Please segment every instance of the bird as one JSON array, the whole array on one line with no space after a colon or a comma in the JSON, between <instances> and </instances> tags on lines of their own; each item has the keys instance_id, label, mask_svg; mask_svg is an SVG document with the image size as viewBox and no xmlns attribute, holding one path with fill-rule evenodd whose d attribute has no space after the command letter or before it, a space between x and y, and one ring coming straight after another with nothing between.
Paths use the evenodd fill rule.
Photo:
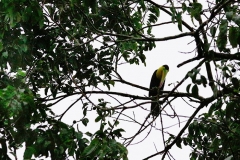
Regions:
<instances>
[{"instance_id":1,"label":"bird","mask_svg":"<svg viewBox=\"0 0 240 160\"><path fill-rule=\"evenodd\" d=\"M153 116L154 117L158 116L160 113L160 108L158 104L158 100L159 98L157 96L159 95L159 91L162 91L164 87L165 83L165 79L167 74L169 71L169 67L168 65L164 65L155 70L154 72L151 79L149 90L149 97L155 97L157 98L154 100L152 100L151 105L151 113Z\"/></svg>"}]
</instances>

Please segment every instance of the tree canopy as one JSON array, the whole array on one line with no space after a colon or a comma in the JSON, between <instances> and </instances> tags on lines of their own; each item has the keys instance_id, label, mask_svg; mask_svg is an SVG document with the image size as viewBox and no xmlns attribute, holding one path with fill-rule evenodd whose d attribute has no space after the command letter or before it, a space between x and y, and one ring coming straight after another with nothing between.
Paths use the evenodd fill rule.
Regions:
<instances>
[{"instance_id":1,"label":"tree canopy","mask_svg":"<svg viewBox=\"0 0 240 160\"><path fill-rule=\"evenodd\" d=\"M158 156L164 159L174 159L171 154L171 149L174 145L182 149L185 145L191 147L190 159L239 159L240 155L239 145L240 141L239 71L240 59L240 2L236 0L213 0L209 1L185 0L168 0L159 2L151 0L32 0L0 0L0 7L0 104L0 141L1 145L0 154L0 159L10 159L10 153L17 159L16 150L25 146L24 159L29 159L33 157L51 157L51 159L66 159L70 158L83 160L88 159L128 159L128 152L127 148L146 128L159 128L159 133L163 138L163 149L141 159L148 159ZM171 106L174 101L183 99L187 105L193 105L195 111L188 118L187 122L179 129L178 134L167 132L163 125L158 126L154 125L156 119L150 116L150 109L151 97L135 94L118 92L113 90L116 82L148 92L148 87L123 79L118 69L119 65L126 64L137 65L142 64L146 65L147 51L153 51L156 46L156 42L167 41L184 38L189 36L196 47L193 51L189 50L192 58L175 65L181 67L190 63L196 63L195 67L187 70L181 80L169 91L163 91L160 101L162 113L160 117L161 121L164 110L170 109L174 112L174 116L166 115L171 118L179 119L180 115ZM76 103L83 109L77 120L70 125L63 122L62 118ZM118 125L123 122L122 117L130 123L135 123L139 125L139 129L129 138L122 136L125 128ZM177 33L164 37L154 35L152 31L166 25L172 25L176 26ZM51 107L72 96L78 97L74 102L65 107L65 111L59 115L53 112ZM125 113L128 111L139 107L146 108L144 118L139 121ZM83 125L88 127L89 121L98 122L100 126L94 133L82 131L78 126ZM211 91L211 96L207 97L199 90L204 87ZM127 101L118 100L117 96L128 97ZM160 16L165 16L168 21L160 21ZM186 90L178 91L179 86L185 86ZM112 105L111 100L117 101L118 105ZM200 71L201 67L206 69L206 74ZM206 106L209 111L201 113ZM93 111L97 117L89 116ZM187 79L191 79L190 83L186 85ZM97 101L93 97L97 95Z\"/></svg>"}]
</instances>

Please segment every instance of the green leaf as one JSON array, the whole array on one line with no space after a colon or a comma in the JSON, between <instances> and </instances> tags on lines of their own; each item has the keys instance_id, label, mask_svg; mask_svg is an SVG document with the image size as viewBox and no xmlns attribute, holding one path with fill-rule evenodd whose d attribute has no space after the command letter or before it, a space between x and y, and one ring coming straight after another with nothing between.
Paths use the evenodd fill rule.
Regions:
<instances>
[{"instance_id":1,"label":"green leaf","mask_svg":"<svg viewBox=\"0 0 240 160\"><path fill-rule=\"evenodd\" d=\"M144 12L146 10L146 6L145 5L144 0L140 0L139 3L141 7L143 10Z\"/></svg>"},{"instance_id":2,"label":"green leaf","mask_svg":"<svg viewBox=\"0 0 240 160\"><path fill-rule=\"evenodd\" d=\"M182 8L183 14L187 9L187 7L185 3L182 3Z\"/></svg>"},{"instance_id":3,"label":"green leaf","mask_svg":"<svg viewBox=\"0 0 240 160\"><path fill-rule=\"evenodd\" d=\"M114 135L118 137L121 137L121 135L122 137L121 132L125 132L125 130L121 128L119 129L117 129L112 132L113 134Z\"/></svg>"},{"instance_id":4,"label":"green leaf","mask_svg":"<svg viewBox=\"0 0 240 160\"><path fill-rule=\"evenodd\" d=\"M176 14L176 19L178 23L178 27L181 32L182 32L182 12L180 12Z\"/></svg>"},{"instance_id":5,"label":"green leaf","mask_svg":"<svg viewBox=\"0 0 240 160\"><path fill-rule=\"evenodd\" d=\"M150 12L148 21L151 23L156 23L158 19L159 18L155 15L151 13Z\"/></svg>"},{"instance_id":6,"label":"green leaf","mask_svg":"<svg viewBox=\"0 0 240 160\"><path fill-rule=\"evenodd\" d=\"M195 84L192 88L192 93L194 96L198 96L199 95L198 92L198 86Z\"/></svg>"},{"instance_id":7,"label":"green leaf","mask_svg":"<svg viewBox=\"0 0 240 160\"><path fill-rule=\"evenodd\" d=\"M172 22L174 22L176 17L176 9L173 5L170 7L170 11L172 12Z\"/></svg>"},{"instance_id":8,"label":"green leaf","mask_svg":"<svg viewBox=\"0 0 240 160\"><path fill-rule=\"evenodd\" d=\"M114 126L117 126L119 123L120 122L116 120L114 123Z\"/></svg>"},{"instance_id":9,"label":"green leaf","mask_svg":"<svg viewBox=\"0 0 240 160\"><path fill-rule=\"evenodd\" d=\"M188 84L186 88L187 93L190 93L190 90L189 92L191 85L192 84Z\"/></svg>"},{"instance_id":10,"label":"green leaf","mask_svg":"<svg viewBox=\"0 0 240 160\"><path fill-rule=\"evenodd\" d=\"M150 26L148 27L147 28L147 34L150 35L151 35L152 29L152 27ZM147 50L146 48L145 50Z\"/></svg>"},{"instance_id":11,"label":"green leaf","mask_svg":"<svg viewBox=\"0 0 240 160\"><path fill-rule=\"evenodd\" d=\"M229 11L231 12L226 12L226 17L230 22L232 19L234 14L233 11Z\"/></svg>"},{"instance_id":12,"label":"green leaf","mask_svg":"<svg viewBox=\"0 0 240 160\"><path fill-rule=\"evenodd\" d=\"M234 16L232 20L240 27L240 16L238 15L236 16Z\"/></svg>"},{"instance_id":13,"label":"green leaf","mask_svg":"<svg viewBox=\"0 0 240 160\"><path fill-rule=\"evenodd\" d=\"M27 147L24 153L24 159L31 159L33 154L36 152L36 151L34 147Z\"/></svg>"},{"instance_id":14,"label":"green leaf","mask_svg":"<svg viewBox=\"0 0 240 160\"><path fill-rule=\"evenodd\" d=\"M157 16L155 17L159 17L160 16L160 12L159 8L155 6L151 6L149 9L149 11L150 11L155 15Z\"/></svg>"},{"instance_id":15,"label":"green leaf","mask_svg":"<svg viewBox=\"0 0 240 160\"><path fill-rule=\"evenodd\" d=\"M43 147L46 148L51 144L51 141L44 141Z\"/></svg>"},{"instance_id":16,"label":"green leaf","mask_svg":"<svg viewBox=\"0 0 240 160\"><path fill-rule=\"evenodd\" d=\"M194 129L193 124L190 124L188 128L189 135L193 136L194 134Z\"/></svg>"},{"instance_id":17,"label":"green leaf","mask_svg":"<svg viewBox=\"0 0 240 160\"><path fill-rule=\"evenodd\" d=\"M231 80L233 85L236 90L240 89L239 88L239 80L237 78L233 77Z\"/></svg>"},{"instance_id":18,"label":"green leaf","mask_svg":"<svg viewBox=\"0 0 240 160\"><path fill-rule=\"evenodd\" d=\"M92 133L88 132L85 133L85 134L90 137L94 136L93 135Z\"/></svg>"},{"instance_id":19,"label":"green leaf","mask_svg":"<svg viewBox=\"0 0 240 160\"><path fill-rule=\"evenodd\" d=\"M213 112L214 110L215 112L216 107L216 103L213 103L210 107L208 111L208 116L211 116Z\"/></svg>"},{"instance_id":20,"label":"green leaf","mask_svg":"<svg viewBox=\"0 0 240 160\"><path fill-rule=\"evenodd\" d=\"M199 3L194 2L193 5L191 12L190 11L191 17L194 17L198 22L200 20L200 16L202 9L202 5Z\"/></svg>"},{"instance_id":21,"label":"green leaf","mask_svg":"<svg viewBox=\"0 0 240 160\"><path fill-rule=\"evenodd\" d=\"M238 43L239 35L239 28L231 26L229 29L229 41L233 48L236 48L239 42Z\"/></svg>"},{"instance_id":22,"label":"green leaf","mask_svg":"<svg viewBox=\"0 0 240 160\"><path fill-rule=\"evenodd\" d=\"M217 151L219 146L219 139L217 137L215 138L214 139L210 146L210 150L213 152Z\"/></svg>"},{"instance_id":23,"label":"green leaf","mask_svg":"<svg viewBox=\"0 0 240 160\"><path fill-rule=\"evenodd\" d=\"M182 140L183 139L179 138L176 143L177 147L178 147L182 149L182 148L181 144Z\"/></svg>"},{"instance_id":24,"label":"green leaf","mask_svg":"<svg viewBox=\"0 0 240 160\"><path fill-rule=\"evenodd\" d=\"M191 156L190 160L196 160L198 156L197 153L193 152L189 155Z\"/></svg>"},{"instance_id":25,"label":"green leaf","mask_svg":"<svg viewBox=\"0 0 240 160\"><path fill-rule=\"evenodd\" d=\"M99 122L102 118L103 117L99 116L95 119L95 122Z\"/></svg>"},{"instance_id":26,"label":"green leaf","mask_svg":"<svg viewBox=\"0 0 240 160\"><path fill-rule=\"evenodd\" d=\"M115 85L115 82L112 80L110 80L109 83L110 84L113 86Z\"/></svg>"},{"instance_id":27,"label":"green leaf","mask_svg":"<svg viewBox=\"0 0 240 160\"><path fill-rule=\"evenodd\" d=\"M215 106L216 110L222 109L221 108L223 104L224 103L220 100L218 100Z\"/></svg>"},{"instance_id":28,"label":"green leaf","mask_svg":"<svg viewBox=\"0 0 240 160\"><path fill-rule=\"evenodd\" d=\"M89 122L88 118L83 118L82 121L83 125L87 126L88 122Z\"/></svg>"},{"instance_id":29,"label":"green leaf","mask_svg":"<svg viewBox=\"0 0 240 160\"><path fill-rule=\"evenodd\" d=\"M218 48L220 52L224 50L225 48L226 50L227 38L227 30L228 24L227 20L221 20L221 23L219 29L220 31L218 35L216 43Z\"/></svg>"},{"instance_id":30,"label":"green leaf","mask_svg":"<svg viewBox=\"0 0 240 160\"><path fill-rule=\"evenodd\" d=\"M25 77L26 76L26 72L25 72L22 70L18 70L17 72L17 76Z\"/></svg>"},{"instance_id":31,"label":"green leaf","mask_svg":"<svg viewBox=\"0 0 240 160\"><path fill-rule=\"evenodd\" d=\"M216 32L217 28L214 26L213 25L210 29L210 34L211 32L212 37L215 37Z\"/></svg>"},{"instance_id":32,"label":"green leaf","mask_svg":"<svg viewBox=\"0 0 240 160\"><path fill-rule=\"evenodd\" d=\"M234 102L229 102L226 107L226 119L230 119L235 113L235 110L234 109L236 105Z\"/></svg>"},{"instance_id":33,"label":"green leaf","mask_svg":"<svg viewBox=\"0 0 240 160\"><path fill-rule=\"evenodd\" d=\"M3 44L1 40L0 43L0 53L3 49ZM2 56L4 57L3 54Z\"/></svg>"},{"instance_id":34,"label":"green leaf","mask_svg":"<svg viewBox=\"0 0 240 160\"><path fill-rule=\"evenodd\" d=\"M93 154L98 147L100 147L100 141L96 138L92 140L89 146L87 146L84 150L82 154L81 160L87 159L85 158L89 156L90 157L95 157L95 154Z\"/></svg>"},{"instance_id":35,"label":"green leaf","mask_svg":"<svg viewBox=\"0 0 240 160\"><path fill-rule=\"evenodd\" d=\"M8 52L3 52L2 55L4 58L8 58Z\"/></svg>"},{"instance_id":36,"label":"green leaf","mask_svg":"<svg viewBox=\"0 0 240 160\"><path fill-rule=\"evenodd\" d=\"M205 76L201 75L201 80L204 87L206 87L207 83L207 78L206 80Z\"/></svg>"}]
</instances>

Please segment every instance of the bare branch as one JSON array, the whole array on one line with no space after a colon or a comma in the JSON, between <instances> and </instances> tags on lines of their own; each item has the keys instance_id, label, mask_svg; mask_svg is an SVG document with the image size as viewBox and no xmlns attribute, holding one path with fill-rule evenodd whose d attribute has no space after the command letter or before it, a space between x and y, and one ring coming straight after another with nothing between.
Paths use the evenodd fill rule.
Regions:
<instances>
[{"instance_id":1,"label":"bare branch","mask_svg":"<svg viewBox=\"0 0 240 160\"><path fill-rule=\"evenodd\" d=\"M218 95L214 95L211 97L207 98L201 102L201 104L199 106L190 117L185 125L178 134L175 138L170 144L165 147L165 149L150 156L143 159L143 160L147 160L147 159L151 158L160 154L163 154L162 159L163 160L168 152L175 143L176 145L176 143L180 138L187 128L191 122L195 117L200 110L205 106L206 106L217 98L223 96L223 92L221 91L220 91L216 94Z\"/></svg>"}]
</instances>

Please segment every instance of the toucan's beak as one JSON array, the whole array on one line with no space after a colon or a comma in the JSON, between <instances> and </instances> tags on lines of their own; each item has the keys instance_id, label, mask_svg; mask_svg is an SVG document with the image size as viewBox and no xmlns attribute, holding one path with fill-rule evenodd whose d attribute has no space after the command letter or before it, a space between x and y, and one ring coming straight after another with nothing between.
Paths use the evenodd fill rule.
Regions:
<instances>
[{"instance_id":1,"label":"toucan's beak","mask_svg":"<svg viewBox=\"0 0 240 160\"><path fill-rule=\"evenodd\" d=\"M165 80L166 76L168 72L166 69L163 69L161 78L159 86L159 88L161 88Z\"/></svg>"}]
</instances>

